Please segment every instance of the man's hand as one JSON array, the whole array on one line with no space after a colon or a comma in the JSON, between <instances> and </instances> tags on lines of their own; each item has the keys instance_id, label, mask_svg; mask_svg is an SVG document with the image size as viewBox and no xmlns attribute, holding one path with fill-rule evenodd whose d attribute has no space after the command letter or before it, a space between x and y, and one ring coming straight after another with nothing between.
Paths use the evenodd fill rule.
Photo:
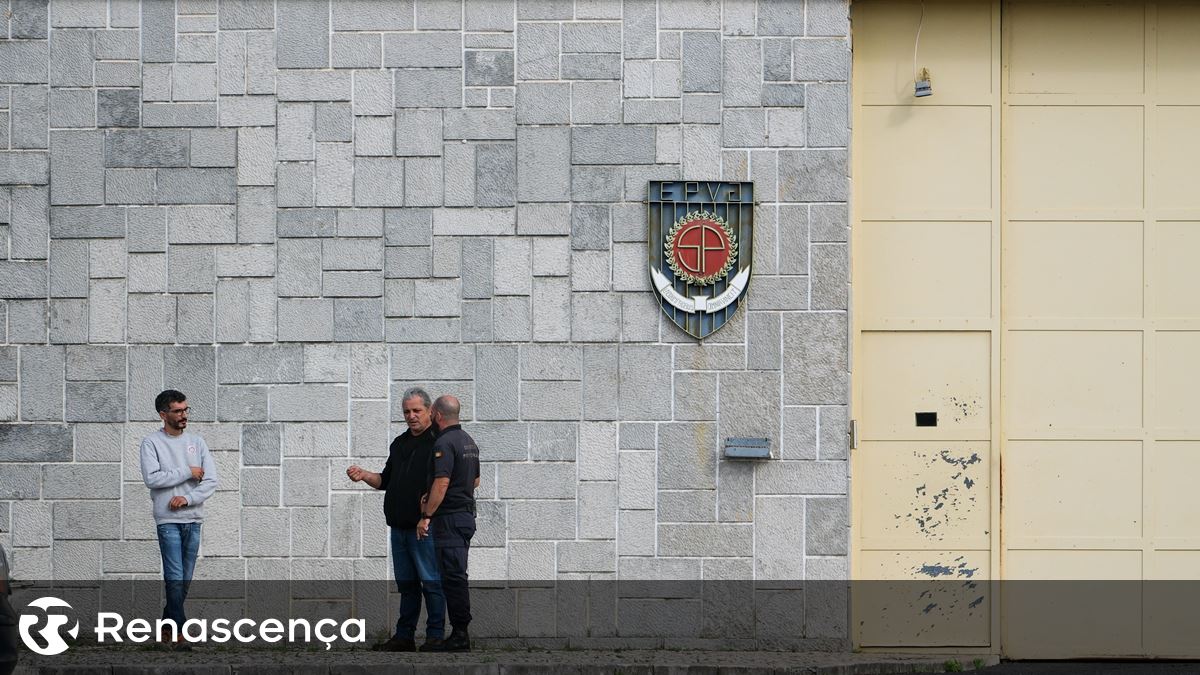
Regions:
<instances>
[{"instance_id":1,"label":"man's hand","mask_svg":"<svg viewBox=\"0 0 1200 675\"><path fill-rule=\"evenodd\" d=\"M198 481L203 479L204 473L203 467L195 466L191 468L192 478Z\"/></svg>"},{"instance_id":2,"label":"man's hand","mask_svg":"<svg viewBox=\"0 0 1200 675\"><path fill-rule=\"evenodd\" d=\"M347 475L352 482L359 482L364 480L368 472L357 465L352 465L346 471Z\"/></svg>"},{"instance_id":3,"label":"man's hand","mask_svg":"<svg viewBox=\"0 0 1200 675\"><path fill-rule=\"evenodd\" d=\"M169 502L168 507L172 510L177 510L184 507L188 505L187 499L182 496L174 496Z\"/></svg>"},{"instance_id":4,"label":"man's hand","mask_svg":"<svg viewBox=\"0 0 1200 675\"><path fill-rule=\"evenodd\" d=\"M418 540L421 540L430 535L429 534L430 519L426 518L422 518L418 523L416 530L416 535Z\"/></svg>"}]
</instances>

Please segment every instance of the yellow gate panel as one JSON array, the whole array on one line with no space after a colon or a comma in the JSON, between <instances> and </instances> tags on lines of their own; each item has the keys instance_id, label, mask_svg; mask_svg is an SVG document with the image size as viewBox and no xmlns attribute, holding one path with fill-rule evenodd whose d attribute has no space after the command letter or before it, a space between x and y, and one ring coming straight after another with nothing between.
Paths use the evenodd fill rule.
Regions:
<instances>
[{"instance_id":1,"label":"yellow gate panel","mask_svg":"<svg viewBox=\"0 0 1200 675\"><path fill-rule=\"evenodd\" d=\"M1194 582L1200 566L1200 551L1188 550L1156 551L1146 572L1147 581L1144 586L1144 642L1147 653L1165 657L1195 657L1196 636L1200 633L1200 617L1195 610L1200 604L1200 585Z\"/></svg>"},{"instance_id":2,"label":"yellow gate panel","mask_svg":"<svg viewBox=\"0 0 1200 675\"><path fill-rule=\"evenodd\" d=\"M1008 434L1009 439L1059 437L1088 430L1122 431L1139 435L1142 421L1142 333L1138 331L1012 331L1006 334L1005 357L1006 364L1005 399Z\"/></svg>"},{"instance_id":3,"label":"yellow gate panel","mask_svg":"<svg viewBox=\"0 0 1200 675\"><path fill-rule=\"evenodd\" d=\"M1013 106L1008 110L1005 131L1005 187L1009 219L1027 219L1049 210L1052 217L1065 211L1075 211L1084 214L1101 210L1122 210L1141 209L1143 205L1143 109L1131 106Z\"/></svg>"},{"instance_id":4,"label":"yellow gate panel","mask_svg":"<svg viewBox=\"0 0 1200 675\"><path fill-rule=\"evenodd\" d=\"M1200 97L1200 70L1195 65L1200 62L1200 42L1197 38L1200 33L1200 5L1183 3L1159 3L1156 8L1158 20L1156 25L1157 47L1155 55L1157 60L1156 69L1157 89L1160 99L1176 102L1181 98L1194 100Z\"/></svg>"},{"instance_id":5,"label":"yellow gate panel","mask_svg":"<svg viewBox=\"0 0 1200 675\"><path fill-rule=\"evenodd\" d=\"M1152 229L1156 243L1153 261L1153 276L1151 281L1152 299L1148 314L1153 317L1174 318L1200 318L1200 267L1197 263L1200 258L1200 221L1185 222L1157 222ZM1200 178L1194 184L1200 186Z\"/></svg>"},{"instance_id":6,"label":"yellow gate panel","mask_svg":"<svg viewBox=\"0 0 1200 675\"><path fill-rule=\"evenodd\" d=\"M1195 488L1196 477L1200 475L1200 441L1158 441L1154 447L1154 462L1147 488L1155 513L1152 535L1157 548L1200 548L1200 492ZM1170 565L1172 561L1189 560L1200 561L1197 551L1160 551L1155 556L1158 572L1172 575L1157 577L1172 579L1196 579L1200 566L1186 567ZM1182 571L1187 576L1172 576ZM1163 557L1172 554L1169 560ZM1181 557L1181 553L1190 554Z\"/></svg>"},{"instance_id":7,"label":"yellow gate panel","mask_svg":"<svg viewBox=\"0 0 1200 675\"><path fill-rule=\"evenodd\" d=\"M992 234L990 222L890 222L864 221L858 226L862 235L856 254L856 263L872 271L863 277L856 296L862 313L875 319L941 318L950 317L985 319L991 315L992 294L991 281Z\"/></svg>"},{"instance_id":8,"label":"yellow gate panel","mask_svg":"<svg viewBox=\"0 0 1200 675\"><path fill-rule=\"evenodd\" d=\"M985 551L867 551L862 554L861 567L869 582L858 584L852 601L854 616L859 617L863 643L883 647L942 646L987 646L990 642L992 602L991 597L989 554Z\"/></svg>"},{"instance_id":9,"label":"yellow gate panel","mask_svg":"<svg viewBox=\"0 0 1200 675\"><path fill-rule=\"evenodd\" d=\"M858 140L887 161L870 162L862 167L862 195L859 200L862 218L867 220L896 218L908 213L950 212L957 215L971 210L988 209L991 205L990 181L991 171L990 110L985 107L950 106L936 107L901 106L873 106L864 108L855 131ZM954 143L926 143L925 138L956 138Z\"/></svg>"},{"instance_id":10,"label":"yellow gate panel","mask_svg":"<svg viewBox=\"0 0 1200 675\"><path fill-rule=\"evenodd\" d=\"M937 550L948 548L988 549L991 523L991 504L990 451L988 442L863 442L858 448L864 459L864 469L858 480L872 487L859 497L858 506L861 511L861 536L864 547L874 549L918 548Z\"/></svg>"},{"instance_id":11,"label":"yellow gate panel","mask_svg":"<svg viewBox=\"0 0 1200 675\"><path fill-rule=\"evenodd\" d=\"M1009 91L1013 93L1139 93L1143 90L1144 36L1143 7L1139 4L1118 2L1085 4L1078 1L1028 4L1010 3L1006 17L1009 29Z\"/></svg>"},{"instance_id":12,"label":"yellow gate panel","mask_svg":"<svg viewBox=\"0 0 1200 675\"><path fill-rule=\"evenodd\" d=\"M1133 656L1142 653L1142 630L1141 551L1061 550L1010 551L1006 555L1004 580L1000 593L1004 619L1002 631L1005 651L1023 658L1071 658L1089 656Z\"/></svg>"},{"instance_id":13,"label":"yellow gate panel","mask_svg":"<svg viewBox=\"0 0 1200 675\"><path fill-rule=\"evenodd\" d=\"M1171 139L1170 143L1157 147L1151 158L1153 183L1156 203L1161 209L1200 209L1200 190L1195 189L1200 178L1200 167L1195 159L1200 155L1200 134L1195 133L1200 127L1200 106L1159 106L1156 111L1156 135Z\"/></svg>"},{"instance_id":14,"label":"yellow gate panel","mask_svg":"<svg viewBox=\"0 0 1200 675\"><path fill-rule=\"evenodd\" d=\"M1190 331L1158 332L1156 336L1156 350L1157 356L1153 418L1157 429L1162 431L1171 430L1176 435L1190 433L1193 438L1200 437L1200 336L1200 332Z\"/></svg>"},{"instance_id":15,"label":"yellow gate panel","mask_svg":"<svg viewBox=\"0 0 1200 675\"><path fill-rule=\"evenodd\" d=\"M990 387L990 334L982 332L872 332L863 334L861 348L861 366L866 374L863 384L863 422L859 430L863 438L944 439L989 439Z\"/></svg>"},{"instance_id":16,"label":"yellow gate panel","mask_svg":"<svg viewBox=\"0 0 1200 675\"><path fill-rule=\"evenodd\" d=\"M1142 222L1014 222L1007 225L1004 235L1004 263L1005 312L1009 317L1076 317L1085 318L1108 317L1139 318L1143 315Z\"/></svg>"},{"instance_id":17,"label":"yellow gate panel","mask_svg":"<svg viewBox=\"0 0 1200 675\"><path fill-rule=\"evenodd\" d=\"M922 64L936 74L939 89L960 100L988 98L993 91L994 76L992 6L990 2L965 2L961 0L930 1L924 2L924 20L920 48ZM853 5L854 59L853 83L857 91L870 96L873 102L910 106L920 102L914 101L912 63L914 39L922 11L919 0L901 1L887 0L883 2L860 2ZM945 98L928 101L939 106Z\"/></svg>"},{"instance_id":18,"label":"yellow gate panel","mask_svg":"<svg viewBox=\"0 0 1200 675\"><path fill-rule=\"evenodd\" d=\"M1002 514L1002 529L1009 548L1034 548L1048 544L1078 546L1103 542L1107 547L1126 539L1123 545L1140 547L1142 531L1142 444L1137 441L1010 441L1006 448L1004 464L1004 510Z\"/></svg>"}]
</instances>

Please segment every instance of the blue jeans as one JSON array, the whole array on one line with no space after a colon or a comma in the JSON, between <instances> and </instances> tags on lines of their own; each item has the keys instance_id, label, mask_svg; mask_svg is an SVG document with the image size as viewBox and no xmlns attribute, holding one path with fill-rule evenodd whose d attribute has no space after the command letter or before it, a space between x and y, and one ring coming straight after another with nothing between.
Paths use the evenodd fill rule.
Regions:
<instances>
[{"instance_id":1,"label":"blue jeans","mask_svg":"<svg viewBox=\"0 0 1200 675\"><path fill-rule=\"evenodd\" d=\"M390 539L395 579L401 596L400 613L396 624L394 637L398 639L413 639L421 608L423 594L425 600L427 616L425 639L443 638L446 606L440 575L438 569L433 537L428 536L418 541L415 529L390 528Z\"/></svg>"},{"instance_id":2,"label":"blue jeans","mask_svg":"<svg viewBox=\"0 0 1200 675\"><path fill-rule=\"evenodd\" d=\"M163 618L174 620L180 628L185 621L183 606L193 574L201 539L201 523L167 523L157 525L157 534L162 562L166 596L166 605L163 612Z\"/></svg>"}]
</instances>

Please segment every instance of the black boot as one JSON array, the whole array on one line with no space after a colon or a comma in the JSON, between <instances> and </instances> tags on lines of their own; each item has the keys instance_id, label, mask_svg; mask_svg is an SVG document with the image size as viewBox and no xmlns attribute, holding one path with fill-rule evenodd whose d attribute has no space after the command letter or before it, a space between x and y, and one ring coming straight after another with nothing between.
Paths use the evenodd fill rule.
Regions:
<instances>
[{"instance_id":1,"label":"black boot","mask_svg":"<svg viewBox=\"0 0 1200 675\"><path fill-rule=\"evenodd\" d=\"M420 646L419 651L424 652L437 652L444 651L445 640L441 638L426 638L425 642Z\"/></svg>"},{"instance_id":2,"label":"black boot","mask_svg":"<svg viewBox=\"0 0 1200 675\"><path fill-rule=\"evenodd\" d=\"M449 638L444 641L442 645L442 651L453 652L465 652L471 649L469 636L467 630L455 628Z\"/></svg>"}]
</instances>

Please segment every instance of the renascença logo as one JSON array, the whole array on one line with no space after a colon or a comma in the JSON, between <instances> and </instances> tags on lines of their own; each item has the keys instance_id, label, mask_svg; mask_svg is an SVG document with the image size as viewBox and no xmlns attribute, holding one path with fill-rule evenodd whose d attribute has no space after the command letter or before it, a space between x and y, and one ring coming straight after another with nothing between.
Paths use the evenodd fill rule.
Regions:
<instances>
[{"instance_id":1,"label":"renascen\u00e7a logo","mask_svg":"<svg viewBox=\"0 0 1200 675\"><path fill-rule=\"evenodd\" d=\"M68 625L69 617L64 613L50 612L51 607L59 607L73 610L70 604L56 597L46 596L30 602L29 606L43 610L46 615L46 626L35 632L47 644L44 648L33 639L31 631L40 620L38 615L22 614L19 619L19 631L24 644L36 654L50 656L66 652L69 646L61 635L60 629ZM77 620L67 632L73 639L78 638L79 624Z\"/></svg>"}]
</instances>

